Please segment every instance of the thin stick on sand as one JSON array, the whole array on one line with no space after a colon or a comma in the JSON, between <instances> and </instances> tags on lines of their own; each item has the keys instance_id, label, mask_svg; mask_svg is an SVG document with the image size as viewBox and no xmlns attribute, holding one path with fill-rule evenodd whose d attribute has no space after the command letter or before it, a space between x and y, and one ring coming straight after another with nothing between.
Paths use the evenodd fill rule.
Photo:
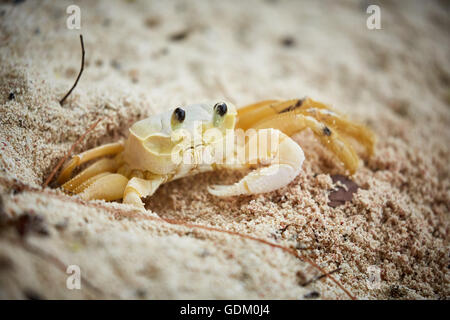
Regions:
<instances>
[{"instance_id":1,"label":"thin stick on sand","mask_svg":"<svg viewBox=\"0 0 450 320\"><path fill-rule=\"evenodd\" d=\"M84 69L85 53L83 38L83 37L84 36L80 35L80 39L82 51L82 57L81 68L75 82L71 88L66 94L59 102L61 106L62 106L67 97L69 96L76 86L79 80Z\"/></svg>"},{"instance_id":2,"label":"thin stick on sand","mask_svg":"<svg viewBox=\"0 0 450 320\"><path fill-rule=\"evenodd\" d=\"M327 272L324 269L307 257L299 254L296 250L259 238L248 235L242 234L237 232L211 227L187 223L182 222L177 220L164 218L160 217L160 219L166 222L171 224L180 225L192 228L196 228L225 233L238 236L244 238L259 242L270 246L276 248L278 248L288 253L309 264L321 272L323 274L317 280L319 280L325 277L330 279L332 281L347 294L348 297L353 300L356 300L356 297L351 294L341 283L334 278L331 274L337 271Z\"/></svg>"}]
</instances>

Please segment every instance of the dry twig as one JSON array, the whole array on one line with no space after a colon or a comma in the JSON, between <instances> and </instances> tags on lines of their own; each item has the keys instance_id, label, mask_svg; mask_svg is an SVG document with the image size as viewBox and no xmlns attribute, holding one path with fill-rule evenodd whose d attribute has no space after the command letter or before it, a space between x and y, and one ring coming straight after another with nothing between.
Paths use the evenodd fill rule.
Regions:
<instances>
[{"instance_id":1,"label":"dry twig","mask_svg":"<svg viewBox=\"0 0 450 320\"><path fill-rule=\"evenodd\" d=\"M66 94L60 101L60 102L61 107L68 96L69 96L76 86L79 80L84 69L85 53L83 38L82 34L81 36L80 34L80 39L82 51L82 57L81 68L75 82L71 88Z\"/></svg>"}]
</instances>

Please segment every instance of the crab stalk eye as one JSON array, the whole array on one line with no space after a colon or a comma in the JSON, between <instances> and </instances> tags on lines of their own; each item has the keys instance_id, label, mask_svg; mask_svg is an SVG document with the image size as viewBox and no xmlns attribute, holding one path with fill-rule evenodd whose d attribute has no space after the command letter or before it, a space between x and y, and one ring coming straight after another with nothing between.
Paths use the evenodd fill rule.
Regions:
<instances>
[{"instance_id":1,"label":"crab stalk eye","mask_svg":"<svg viewBox=\"0 0 450 320\"><path fill-rule=\"evenodd\" d=\"M171 124L172 130L174 130L178 128L181 123L185 120L185 116L186 116L185 112L182 108L178 107L174 110L174 111L171 118Z\"/></svg>"},{"instance_id":2,"label":"crab stalk eye","mask_svg":"<svg viewBox=\"0 0 450 320\"><path fill-rule=\"evenodd\" d=\"M184 121L185 117L185 112L182 108L178 107L174 110L174 111L173 115L176 120L181 123L182 122Z\"/></svg>"},{"instance_id":3,"label":"crab stalk eye","mask_svg":"<svg viewBox=\"0 0 450 320\"><path fill-rule=\"evenodd\" d=\"M227 112L227 105L223 102L219 102L214 105L214 110L213 123L215 127L220 127L223 122L225 118L225 116Z\"/></svg>"},{"instance_id":4,"label":"crab stalk eye","mask_svg":"<svg viewBox=\"0 0 450 320\"><path fill-rule=\"evenodd\" d=\"M214 109L217 113L218 115L223 116L227 113L227 105L225 103L221 102L222 103L216 103L214 107Z\"/></svg>"}]
</instances>

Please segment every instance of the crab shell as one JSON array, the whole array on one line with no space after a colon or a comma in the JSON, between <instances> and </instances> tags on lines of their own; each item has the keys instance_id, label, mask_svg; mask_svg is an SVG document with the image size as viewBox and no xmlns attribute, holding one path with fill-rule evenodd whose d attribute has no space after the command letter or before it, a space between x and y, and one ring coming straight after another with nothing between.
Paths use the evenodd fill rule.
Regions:
<instances>
[{"instance_id":1,"label":"crab shell","mask_svg":"<svg viewBox=\"0 0 450 320\"><path fill-rule=\"evenodd\" d=\"M237 116L237 108L232 104L226 101L227 111L225 115L221 116L217 113L214 107L215 103L205 103L189 105L183 108L185 111L185 120L181 122L174 120L174 108L160 114L152 116L137 122L129 129L130 133L125 145L124 160L132 168L145 171L149 171L156 174L168 174L175 171L180 164L173 160L176 154L181 154L178 158L182 158L182 153L187 150L195 150L216 143L225 137L227 131L234 130ZM220 134L207 134L213 131Z\"/></svg>"}]
</instances>

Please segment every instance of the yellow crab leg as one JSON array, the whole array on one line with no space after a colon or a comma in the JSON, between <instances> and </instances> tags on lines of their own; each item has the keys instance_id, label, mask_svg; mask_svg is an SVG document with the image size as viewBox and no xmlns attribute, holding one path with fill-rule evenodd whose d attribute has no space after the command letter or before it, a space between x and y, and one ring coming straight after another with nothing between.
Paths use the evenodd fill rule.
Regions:
<instances>
[{"instance_id":1,"label":"yellow crab leg","mask_svg":"<svg viewBox=\"0 0 450 320\"><path fill-rule=\"evenodd\" d=\"M302 114L311 116L330 127L335 127L338 131L344 135L352 137L364 146L369 156L373 155L376 138L373 132L363 125L350 121L344 118L339 116L335 113L325 109L308 109L300 111Z\"/></svg>"},{"instance_id":2,"label":"yellow crab leg","mask_svg":"<svg viewBox=\"0 0 450 320\"><path fill-rule=\"evenodd\" d=\"M284 101L276 100L267 100L255 103L238 109L238 119L236 127L246 130L252 127L256 123L270 116L277 114L290 112L301 113L305 110L314 109L324 109L339 116L341 116L338 112L333 110L322 103L313 100L309 98L303 99L293 99Z\"/></svg>"},{"instance_id":3,"label":"yellow crab leg","mask_svg":"<svg viewBox=\"0 0 450 320\"><path fill-rule=\"evenodd\" d=\"M270 107L278 113L284 113L289 112L300 113L311 116L331 127L335 127L341 133L355 139L365 147L369 156L373 154L376 139L374 133L369 129L363 125L347 120L346 117L330 107L322 103L308 98L301 100L297 100L297 103L293 104L291 99L285 102L280 102L272 104Z\"/></svg>"},{"instance_id":4,"label":"yellow crab leg","mask_svg":"<svg viewBox=\"0 0 450 320\"><path fill-rule=\"evenodd\" d=\"M104 158L106 159L101 159L97 161L81 172L62 186L63 190L70 192L75 189L90 178L104 172L114 172L118 170L119 164L116 159L112 159Z\"/></svg>"},{"instance_id":5,"label":"yellow crab leg","mask_svg":"<svg viewBox=\"0 0 450 320\"><path fill-rule=\"evenodd\" d=\"M116 173L106 174L102 173L99 177L97 176L91 178L92 183L80 193L80 197L85 200L99 199L103 200L108 201L118 200L122 198L124 193L125 188L128 182L128 179L122 175Z\"/></svg>"},{"instance_id":6,"label":"yellow crab leg","mask_svg":"<svg viewBox=\"0 0 450 320\"><path fill-rule=\"evenodd\" d=\"M280 103L282 101L274 100L266 100L254 104L248 105L244 107L238 109L238 118L236 128L240 128L246 130L252 127L256 123L272 115L279 113L277 110L272 107L273 106ZM298 99L291 100L284 102L288 105L297 103Z\"/></svg>"},{"instance_id":7,"label":"yellow crab leg","mask_svg":"<svg viewBox=\"0 0 450 320\"><path fill-rule=\"evenodd\" d=\"M111 172L102 172L88 179L79 185L71 191L71 193L76 194L82 193L82 192L96 181L101 178L103 177L111 174Z\"/></svg>"},{"instance_id":8,"label":"yellow crab leg","mask_svg":"<svg viewBox=\"0 0 450 320\"><path fill-rule=\"evenodd\" d=\"M96 158L108 155L113 155L118 153L123 150L123 143L109 143L111 144L106 144L86 151L80 154L73 156L71 160L64 167L58 178L58 184L62 184L69 180L74 169L78 166L86 162Z\"/></svg>"}]
</instances>

